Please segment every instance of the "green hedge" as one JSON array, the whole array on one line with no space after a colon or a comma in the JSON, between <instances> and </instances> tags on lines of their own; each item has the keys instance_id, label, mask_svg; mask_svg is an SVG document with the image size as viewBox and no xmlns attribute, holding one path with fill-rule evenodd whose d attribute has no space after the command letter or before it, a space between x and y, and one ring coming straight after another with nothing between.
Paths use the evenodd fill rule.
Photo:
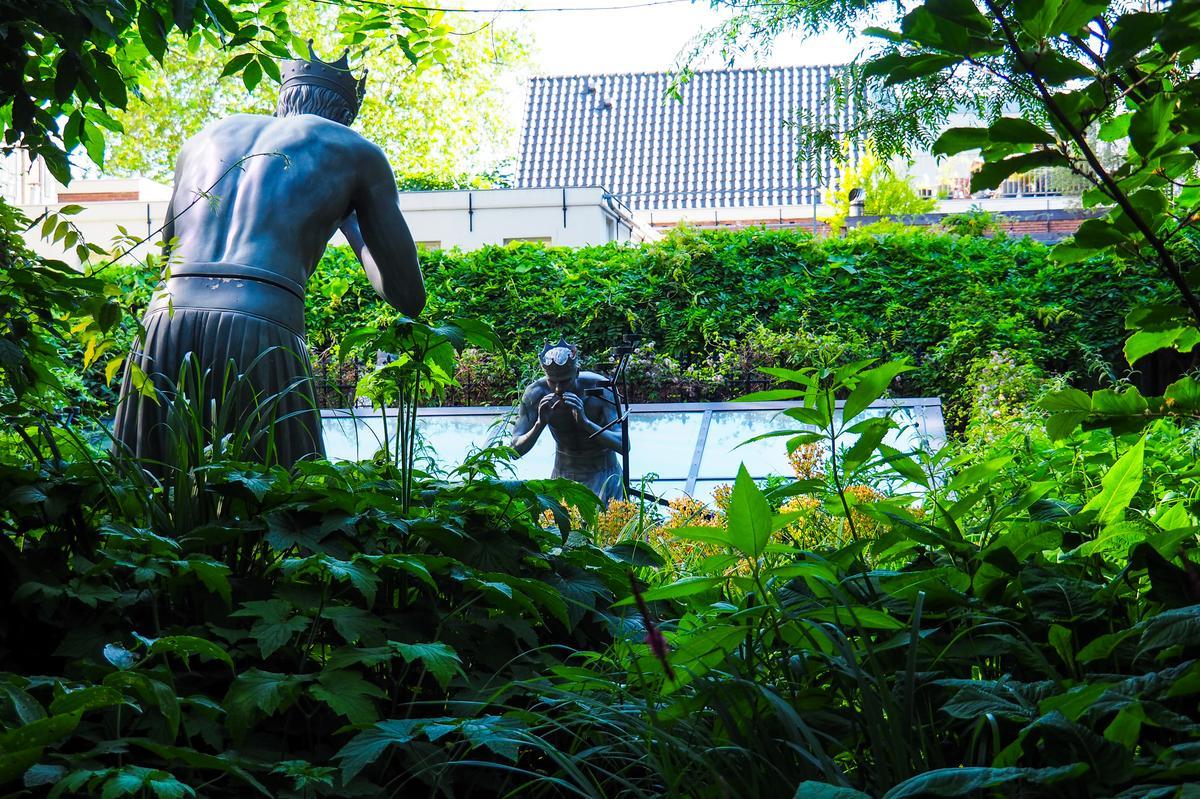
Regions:
<instances>
[{"instance_id":1,"label":"green hedge","mask_svg":"<svg viewBox=\"0 0 1200 799\"><path fill-rule=\"evenodd\" d=\"M803 232L755 230L697 232L679 228L660 242L639 246L615 244L575 249L528 243L487 247L472 252L438 251L423 254L431 318L474 317L495 326L519 364L533 364L531 356L543 342L563 334L579 342L585 354L601 358L624 331L633 330L654 346L640 374L666 382L710 383L714 399L743 372L771 363L803 361L815 347L835 346L847 357L909 357L919 368L906 376L903 392L960 401L974 363L1002 350L1049 373L1070 373L1081 383L1102 366L1122 372L1123 318L1130 307L1165 290L1161 282L1139 270L1122 270L1104 261L1066 266L1052 262L1046 247L1029 239L957 235L933 230L895 227L863 231L843 239L816 239ZM310 343L317 352L329 349L345 331L388 318L392 310L376 297L348 248L330 248L311 282L308 316Z\"/></svg>"}]
</instances>

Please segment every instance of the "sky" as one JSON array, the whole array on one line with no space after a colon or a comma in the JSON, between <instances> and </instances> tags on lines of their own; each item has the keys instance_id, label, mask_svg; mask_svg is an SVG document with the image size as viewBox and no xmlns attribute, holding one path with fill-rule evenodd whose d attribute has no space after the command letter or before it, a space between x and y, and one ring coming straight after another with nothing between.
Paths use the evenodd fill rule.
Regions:
<instances>
[{"instance_id":1,"label":"sky","mask_svg":"<svg viewBox=\"0 0 1200 799\"><path fill-rule=\"evenodd\" d=\"M509 0L515 8L605 7L605 10L589 11L499 14L492 18L498 26L522 28L533 36L535 44L534 58L539 74L554 75L610 72L655 71L670 69L680 54L687 51L695 38L731 16L728 10L714 10L706 4L657 0L661 4L636 6L655 0ZM807 40L794 35L783 38L764 63L771 65L808 65L847 62L859 49L840 35L834 34ZM463 8L500 7L485 0L465 0ZM753 58L743 58L737 66L751 66L756 63ZM722 66L718 61L709 66Z\"/></svg>"}]
</instances>

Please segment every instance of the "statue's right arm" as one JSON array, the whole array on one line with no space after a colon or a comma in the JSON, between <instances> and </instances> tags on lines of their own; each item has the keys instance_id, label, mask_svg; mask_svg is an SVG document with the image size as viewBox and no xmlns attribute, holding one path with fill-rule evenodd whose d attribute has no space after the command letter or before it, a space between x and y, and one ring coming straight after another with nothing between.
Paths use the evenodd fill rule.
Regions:
<instances>
[{"instance_id":1,"label":"statue's right arm","mask_svg":"<svg viewBox=\"0 0 1200 799\"><path fill-rule=\"evenodd\" d=\"M522 456L528 452L534 446L545 426L539 419L537 404L539 398L535 392L527 389L519 406L518 417L510 445L515 450Z\"/></svg>"},{"instance_id":2,"label":"statue's right arm","mask_svg":"<svg viewBox=\"0 0 1200 799\"><path fill-rule=\"evenodd\" d=\"M343 225L343 230L359 258L375 291L390 304L408 316L415 317L423 310L426 302L426 293L413 239L398 205L398 195L392 171L383 153L378 147L365 142L358 172L359 183L352 199L352 214Z\"/></svg>"}]
</instances>

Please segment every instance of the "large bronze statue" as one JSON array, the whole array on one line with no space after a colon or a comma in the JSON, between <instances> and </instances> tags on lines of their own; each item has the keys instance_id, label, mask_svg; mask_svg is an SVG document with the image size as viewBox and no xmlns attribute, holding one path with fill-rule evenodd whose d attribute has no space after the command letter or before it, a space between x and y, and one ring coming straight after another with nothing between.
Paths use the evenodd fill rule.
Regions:
<instances>
[{"instance_id":1,"label":"large bronze statue","mask_svg":"<svg viewBox=\"0 0 1200 799\"><path fill-rule=\"evenodd\" d=\"M353 78L345 56L331 65L313 57L284 63L276 116L241 114L215 122L184 144L178 157L164 238L177 240L168 279L152 301L143 321L145 332L130 357L166 396L187 389L203 395L207 434L225 435L248 419L264 431L254 445L254 455L285 466L324 452L304 334L305 286L332 235L341 228L359 258L376 292L402 312L413 317L423 309L426 297L414 242L400 211L395 178L382 151L348 127L358 112L366 79ZM127 368L113 434L152 466L164 461L177 438L167 430L165 405L139 393ZM223 385L229 361L244 375L235 398L221 402L230 387ZM197 390L195 379L206 372L205 386ZM183 370L185 386L176 386ZM217 399L217 417L209 412Z\"/></svg>"},{"instance_id":2,"label":"large bronze statue","mask_svg":"<svg viewBox=\"0 0 1200 799\"><path fill-rule=\"evenodd\" d=\"M561 341L557 345L545 347L539 359L545 375L527 387L520 404L511 445L520 455L526 454L548 426L556 443L556 453L552 476L574 480L587 486L604 501L624 497L622 473L619 456L623 451L622 435L617 425L616 405L606 378L593 372L579 372L577 347Z\"/></svg>"}]
</instances>

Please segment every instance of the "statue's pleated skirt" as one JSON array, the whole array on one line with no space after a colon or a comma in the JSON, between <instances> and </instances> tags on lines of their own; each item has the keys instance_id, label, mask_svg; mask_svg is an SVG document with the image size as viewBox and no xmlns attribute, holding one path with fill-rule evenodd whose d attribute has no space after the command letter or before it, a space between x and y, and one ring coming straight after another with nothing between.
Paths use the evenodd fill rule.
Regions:
<instances>
[{"instance_id":1,"label":"statue's pleated skirt","mask_svg":"<svg viewBox=\"0 0 1200 799\"><path fill-rule=\"evenodd\" d=\"M263 316L239 310L156 305L144 317L145 337L135 345L130 358L152 382L157 402L137 387L131 366L127 364L114 426L114 436L153 471L162 473L185 463L198 463L198 449L219 438L235 442L229 456L289 467L302 458L323 455L320 421L305 340L293 329ZM188 398L189 411L171 416L167 408L180 405L180 392ZM193 424L197 416L202 419L203 433L181 432L180 424Z\"/></svg>"},{"instance_id":2,"label":"statue's pleated skirt","mask_svg":"<svg viewBox=\"0 0 1200 799\"><path fill-rule=\"evenodd\" d=\"M590 488L605 504L614 499L625 499L621 463L616 453L609 450L570 451L557 449L551 477L574 480Z\"/></svg>"}]
</instances>

